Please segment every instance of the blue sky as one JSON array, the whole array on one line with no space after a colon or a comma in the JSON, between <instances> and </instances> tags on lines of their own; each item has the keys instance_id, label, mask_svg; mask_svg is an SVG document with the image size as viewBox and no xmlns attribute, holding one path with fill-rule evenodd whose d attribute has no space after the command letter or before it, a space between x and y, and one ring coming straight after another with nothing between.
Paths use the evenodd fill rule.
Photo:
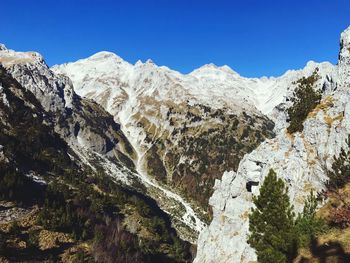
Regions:
<instances>
[{"instance_id":1,"label":"blue sky","mask_svg":"<svg viewBox=\"0 0 350 263\"><path fill-rule=\"evenodd\" d=\"M251 77L280 75L288 69L302 68L308 60L336 62L339 48L339 35L350 23L350 1L346 0L275 0L211 0L151 0L145 1L127 0L121 1L89 0L1 0L0 8L1 12L0 42L15 50L34 50L42 53L49 65L72 61L89 56L101 50L106 50L114 52L129 62L134 63L139 59L144 61L150 58L158 65L165 65L181 72L187 73L200 66L211 62L220 65L226 64L242 75Z\"/></svg>"}]
</instances>

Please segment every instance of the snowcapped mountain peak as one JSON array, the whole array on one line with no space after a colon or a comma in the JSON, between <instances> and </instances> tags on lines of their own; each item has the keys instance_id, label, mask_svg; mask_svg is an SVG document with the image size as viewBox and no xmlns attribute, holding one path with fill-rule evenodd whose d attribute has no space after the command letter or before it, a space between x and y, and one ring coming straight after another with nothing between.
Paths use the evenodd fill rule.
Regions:
<instances>
[{"instance_id":1,"label":"snowcapped mountain peak","mask_svg":"<svg viewBox=\"0 0 350 263\"><path fill-rule=\"evenodd\" d=\"M123 61L123 59L114 53L113 52L105 51L100 51L102 52L98 52L88 58L88 59L93 60L99 60L110 59L114 59Z\"/></svg>"},{"instance_id":2,"label":"snowcapped mountain peak","mask_svg":"<svg viewBox=\"0 0 350 263\"><path fill-rule=\"evenodd\" d=\"M232 69L232 68L227 65L224 65L218 68L222 69L221 70L231 73L239 75L239 73L238 73Z\"/></svg>"},{"instance_id":3,"label":"snowcapped mountain peak","mask_svg":"<svg viewBox=\"0 0 350 263\"><path fill-rule=\"evenodd\" d=\"M206 69L208 68L211 69L216 69L219 67L213 63L209 63L204 65L200 68Z\"/></svg>"},{"instance_id":4,"label":"snowcapped mountain peak","mask_svg":"<svg viewBox=\"0 0 350 263\"><path fill-rule=\"evenodd\" d=\"M149 59L147 59L146 62L143 62L140 60L137 61L134 66L134 69L139 69L152 68L150 69L155 68L159 68L154 62L153 60Z\"/></svg>"},{"instance_id":5,"label":"snowcapped mountain peak","mask_svg":"<svg viewBox=\"0 0 350 263\"><path fill-rule=\"evenodd\" d=\"M137 61L134 66L137 67L143 64L143 63L140 59L138 60Z\"/></svg>"},{"instance_id":6,"label":"snowcapped mountain peak","mask_svg":"<svg viewBox=\"0 0 350 263\"><path fill-rule=\"evenodd\" d=\"M101 51L87 58L87 60L93 61L96 62L107 63L122 64L129 63L125 61L120 57L114 53L113 52L105 51Z\"/></svg>"},{"instance_id":7,"label":"snowcapped mountain peak","mask_svg":"<svg viewBox=\"0 0 350 263\"><path fill-rule=\"evenodd\" d=\"M240 75L229 67L230 66L225 65L220 67L212 63L208 63L210 64L206 64L199 68L193 71L188 75L194 76L198 78L206 78L223 79L229 77L240 78Z\"/></svg>"},{"instance_id":8,"label":"snowcapped mountain peak","mask_svg":"<svg viewBox=\"0 0 350 263\"><path fill-rule=\"evenodd\" d=\"M343 33L342 31L340 42L340 46L339 63L341 65L350 65L350 27L348 27Z\"/></svg>"},{"instance_id":9,"label":"snowcapped mountain peak","mask_svg":"<svg viewBox=\"0 0 350 263\"><path fill-rule=\"evenodd\" d=\"M341 33L341 42L344 46L344 44L349 44L350 42L350 25L348 28Z\"/></svg>"},{"instance_id":10,"label":"snowcapped mountain peak","mask_svg":"<svg viewBox=\"0 0 350 263\"><path fill-rule=\"evenodd\" d=\"M154 63L151 59L147 59L146 64L154 64Z\"/></svg>"},{"instance_id":11,"label":"snowcapped mountain peak","mask_svg":"<svg viewBox=\"0 0 350 263\"><path fill-rule=\"evenodd\" d=\"M4 44L0 43L0 50L7 50L6 46Z\"/></svg>"},{"instance_id":12,"label":"snowcapped mountain peak","mask_svg":"<svg viewBox=\"0 0 350 263\"><path fill-rule=\"evenodd\" d=\"M6 67L18 64L34 63L45 64L44 59L39 53L35 52L17 52L13 50L9 49L7 49L5 45L1 44L0 47L0 63L4 65Z\"/></svg>"},{"instance_id":13,"label":"snowcapped mountain peak","mask_svg":"<svg viewBox=\"0 0 350 263\"><path fill-rule=\"evenodd\" d=\"M140 60L133 65L125 61L113 53L102 51L86 59L82 59L75 62L53 67L53 71L67 75L73 82L75 89L79 95L92 97L98 94L104 99L106 107L112 113L121 107L125 98L138 94L147 94L161 98L172 98L177 101L195 100L202 104L220 108L224 106L233 109L249 107L249 111L256 109L268 115L272 112L273 108L284 100L288 89L292 82L303 76L311 75L317 66L324 76L335 67L329 63L317 63L313 61L308 62L304 69L288 71L280 77L260 78L245 78L226 65L218 66L212 63L204 65L188 74L183 74L163 66L157 66L151 59L144 62ZM120 96L118 100L108 97L112 94Z\"/></svg>"}]
</instances>

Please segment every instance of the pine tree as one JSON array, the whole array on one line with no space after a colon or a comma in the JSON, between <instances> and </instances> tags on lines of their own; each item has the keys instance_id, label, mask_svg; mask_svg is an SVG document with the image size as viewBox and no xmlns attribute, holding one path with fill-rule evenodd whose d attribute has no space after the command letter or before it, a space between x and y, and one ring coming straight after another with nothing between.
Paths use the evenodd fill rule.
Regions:
<instances>
[{"instance_id":1,"label":"pine tree","mask_svg":"<svg viewBox=\"0 0 350 263\"><path fill-rule=\"evenodd\" d=\"M292 100L293 106L288 109L288 113L290 120L290 124L287 129L289 133L299 132L303 130L303 123L307 117L310 112L319 104L322 96L320 92L314 90L314 85L319 78L318 73L318 68L316 68L312 75L308 77L304 77L297 81L298 85L294 92Z\"/></svg>"},{"instance_id":2,"label":"pine tree","mask_svg":"<svg viewBox=\"0 0 350 263\"><path fill-rule=\"evenodd\" d=\"M338 188L342 188L346 183L350 182L350 136L349 134L347 142L348 146L349 149L346 151L342 148L339 156L334 158L334 162L332 166L332 171L329 171L328 175L329 179L327 186L330 190L337 190Z\"/></svg>"},{"instance_id":3,"label":"pine tree","mask_svg":"<svg viewBox=\"0 0 350 263\"><path fill-rule=\"evenodd\" d=\"M301 246L308 246L311 241L311 239L315 237L326 229L326 225L324 221L316 216L316 211L318 204L317 199L312 190L310 194L305 201L304 206L302 213L299 213L295 223L299 238L299 242Z\"/></svg>"},{"instance_id":4,"label":"pine tree","mask_svg":"<svg viewBox=\"0 0 350 263\"><path fill-rule=\"evenodd\" d=\"M295 231L294 216L293 208L290 203L288 194L288 190L283 181L277 177L276 173L271 169L260 189L260 196L253 196L253 202L255 206L249 216L249 226L250 234L248 238L248 242L256 251L258 257L258 261L262 263L280 263L291 262L296 255L298 239Z\"/></svg>"}]
</instances>

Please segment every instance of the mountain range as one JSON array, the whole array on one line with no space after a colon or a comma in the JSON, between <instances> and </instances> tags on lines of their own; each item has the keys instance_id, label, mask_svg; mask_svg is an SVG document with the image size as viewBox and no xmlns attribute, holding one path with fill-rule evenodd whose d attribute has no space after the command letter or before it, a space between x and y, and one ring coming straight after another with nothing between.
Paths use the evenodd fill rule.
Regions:
<instances>
[{"instance_id":1,"label":"mountain range","mask_svg":"<svg viewBox=\"0 0 350 263\"><path fill-rule=\"evenodd\" d=\"M347 146L346 140L350 132L350 27L341 34L338 64L309 62L302 70L290 70L280 77L244 78L227 66L205 65L185 75L163 66L157 66L152 60L130 64L112 52L103 51L78 61L49 67L42 56L35 52L18 52L0 45L0 160L3 188L1 188L0 223L6 246L4 260L15 261L20 258L31 261L54 259L68 262L82 253L83 261L94 260L98 262L208 262L249 262L257 260L255 252L246 242L249 229L248 215L252 205L252 195L259 195L259 187L271 168L287 183L291 200L296 210L301 212L305 199L310 191L323 192L335 157ZM314 76L312 88L321 94L320 102L307 116L302 125L303 130L292 133L287 129L291 121L287 110L293 107L295 91L301 81ZM43 232L64 239L48 249L43 245ZM71 225L71 221L51 222L54 216L74 218L78 225ZM13 222L17 223L17 236L8 229L13 228ZM37 241L32 247L28 236L34 236ZM118 232L112 237L108 234L116 228ZM122 243L133 249L123 248Z\"/></svg>"}]
</instances>

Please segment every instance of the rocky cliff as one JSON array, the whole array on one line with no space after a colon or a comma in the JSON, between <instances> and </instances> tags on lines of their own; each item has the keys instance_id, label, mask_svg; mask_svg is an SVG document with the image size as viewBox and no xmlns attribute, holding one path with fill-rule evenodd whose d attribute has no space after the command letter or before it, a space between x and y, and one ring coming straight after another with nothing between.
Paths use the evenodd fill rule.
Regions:
<instances>
[{"instance_id":1,"label":"rocky cliff","mask_svg":"<svg viewBox=\"0 0 350 263\"><path fill-rule=\"evenodd\" d=\"M346 147L346 140L350 132L350 108L349 69L350 54L349 50L350 40L350 27L341 34L341 46L338 65L334 66L320 67L320 65L312 65L319 68L320 77L314 85L314 90L322 90L322 98L320 103L308 116L304 123L304 131L291 134L287 133L286 128L289 124L286 113L286 109L291 106L290 98L292 93L288 92L282 102L274 108L272 114L276 122L276 137L267 140L249 154L245 155L239 166L237 172L232 171L224 173L222 179L215 182L214 193L210 199L209 204L213 207L214 215L213 221L200 235L198 242L198 253L194 262L198 263L221 262L248 262L256 260L255 252L246 242L248 230L248 214L252 205L252 195L259 194L259 187L267 174L270 168L274 169L280 177L284 179L289 188L290 197L297 211L301 209L305 196L313 189L318 192L322 190L327 179L327 170L331 168L333 156L339 154L341 147ZM296 83L290 83L287 87L291 90L295 89ZM246 187L253 182L253 187ZM311 72L305 72L306 77Z\"/></svg>"}]
</instances>

